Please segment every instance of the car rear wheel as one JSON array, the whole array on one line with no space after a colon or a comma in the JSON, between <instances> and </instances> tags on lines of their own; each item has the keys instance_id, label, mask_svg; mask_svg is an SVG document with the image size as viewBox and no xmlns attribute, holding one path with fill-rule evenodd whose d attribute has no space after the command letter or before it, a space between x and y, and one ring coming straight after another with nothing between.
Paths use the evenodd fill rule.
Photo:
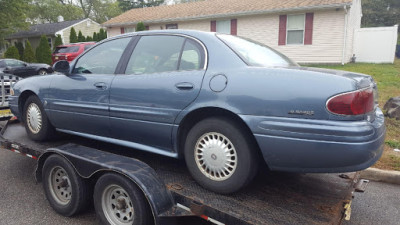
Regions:
<instances>
[{"instance_id":1,"label":"car rear wheel","mask_svg":"<svg viewBox=\"0 0 400 225\"><path fill-rule=\"evenodd\" d=\"M48 74L46 70L45 69L41 69L38 71L38 75L44 75Z\"/></svg>"},{"instance_id":2,"label":"car rear wheel","mask_svg":"<svg viewBox=\"0 0 400 225\"><path fill-rule=\"evenodd\" d=\"M203 120L198 123L189 131L185 144L185 160L188 168L191 174L196 181L205 188L218 193L226 194L235 192L247 185L253 178L258 168L258 163L254 146L251 141L249 135L247 135L239 125L227 119L226 118L210 118Z\"/></svg>"},{"instance_id":3,"label":"car rear wheel","mask_svg":"<svg viewBox=\"0 0 400 225\"><path fill-rule=\"evenodd\" d=\"M23 115L25 128L29 137L33 140L41 141L49 139L55 135L55 128L51 124L45 112L42 104L40 100L37 96L33 95L26 100L24 106Z\"/></svg>"}]
</instances>

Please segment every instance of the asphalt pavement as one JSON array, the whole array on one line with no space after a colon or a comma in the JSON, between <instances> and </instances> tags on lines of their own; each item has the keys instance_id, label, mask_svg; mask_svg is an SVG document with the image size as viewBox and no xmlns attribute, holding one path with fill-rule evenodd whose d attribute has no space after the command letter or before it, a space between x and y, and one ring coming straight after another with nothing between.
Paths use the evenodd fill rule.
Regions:
<instances>
[{"instance_id":1,"label":"asphalt pavement","mask_svg":"<svg viewBox=\"0 0 400 225\"><path fill-rule=\"evenodd\" d=\"M92 225L99 223L92 207L88 211L78 216L68 218L61 216L54 212L47 202L41 184L36 184L33 174L36 161L4 149L0 149L0 225L53 225L55 224L60 225L64 224L73 225ZM352 215L351 220L344 223L346 225L367 225L371 224L399 225L400 217L400 185L396 185L376 182L370 182L365 193L356 193L352 206Z\"/></svg>"}]
</instances>

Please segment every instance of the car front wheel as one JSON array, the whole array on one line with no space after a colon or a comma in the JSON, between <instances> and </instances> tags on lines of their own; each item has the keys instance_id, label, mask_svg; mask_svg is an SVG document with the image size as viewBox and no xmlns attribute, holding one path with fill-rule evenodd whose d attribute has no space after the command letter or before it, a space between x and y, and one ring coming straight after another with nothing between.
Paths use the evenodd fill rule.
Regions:
<instances>
[{"instance_id":1,"label":"car front wheel","mask_svg":"<svg viewBox=\"0 0 400 225\"><path fill-rule=\"evenodd\" d=\"M253 179L258 167L258 163L254 146L251 141L249 135L246 134L241 127L234 122L224 118L220 118L216 117L203 120L196 124L189 132L185 144L185 160L188 168L191 174L196 181L205 188L218 193L227 194L235 192L247 185Z\"/></svg>"},{"instance_id":2,"label":"car front wheel","mask_svg":"<svg viewBox=\"0 0 400 225\"><path fill-rule=\"evenodd\" d=\"M55 135L55 130L48 119L48 118L40 100L37 96L33 95L26 100L24 107L23 114L25 128L29 137L33 140L41 141L49 139Z\"/></svg>"},{"instance_id":3,"label":"car front wheel","mask_svg":"<svg viewBox=\"0 0 400 225\"><path fill-rule=\"evenodd\" d=\"M48 74L46 70L45 69L41 69L38 71L38 75L44 75Z\"/></svg>"}]
</instances>

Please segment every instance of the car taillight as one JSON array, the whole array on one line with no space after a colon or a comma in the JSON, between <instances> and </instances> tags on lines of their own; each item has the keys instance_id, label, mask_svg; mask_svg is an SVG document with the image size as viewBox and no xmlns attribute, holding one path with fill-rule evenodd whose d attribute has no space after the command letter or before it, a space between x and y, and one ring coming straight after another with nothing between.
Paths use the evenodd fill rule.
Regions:
<instances>
[{"instance_id":1,"label":"car taillight","mask_svg":"<svg viewBox=\"0 0 400 225\"><path fill-rule=\"evenodd\" d=\"M327 102L327 109L331 112L336 114L345 115L358 115L367 113L373 111L375 103L374 100L374 94L372 88L366 88L368 89L363 89L356 91L337 95L331 98Z\"/></svg>"}]
</instances>

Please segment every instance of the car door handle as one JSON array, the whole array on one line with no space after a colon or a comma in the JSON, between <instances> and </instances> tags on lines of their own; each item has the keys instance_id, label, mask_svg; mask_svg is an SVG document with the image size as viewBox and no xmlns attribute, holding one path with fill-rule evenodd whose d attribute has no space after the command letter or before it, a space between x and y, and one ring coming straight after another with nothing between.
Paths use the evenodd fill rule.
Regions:
<instances>
[{"instance_id":1,"label":"car door handle","mask_svg":"<svg viewBox=\"0 0 400 225\"><path fill-rule=\"evenodd\" d=\"M96 88L97 89L102 90L106 90L107 88L107 84L103 82L97 82L99 83L95 83L94 85Z\"/></svg>"},{"instance_id":2,"label":"car door handle","mask_svg":"<svg viewBox=\"0 0 400 225\"><path fill-rule=\"evenodd\" d=\"M190 90L194 88L194 85L191 83L185 82L181 82L183 83L178 83L174 86L177 86L175 87L181 90Z\"/></svg>"}]
</instances>

